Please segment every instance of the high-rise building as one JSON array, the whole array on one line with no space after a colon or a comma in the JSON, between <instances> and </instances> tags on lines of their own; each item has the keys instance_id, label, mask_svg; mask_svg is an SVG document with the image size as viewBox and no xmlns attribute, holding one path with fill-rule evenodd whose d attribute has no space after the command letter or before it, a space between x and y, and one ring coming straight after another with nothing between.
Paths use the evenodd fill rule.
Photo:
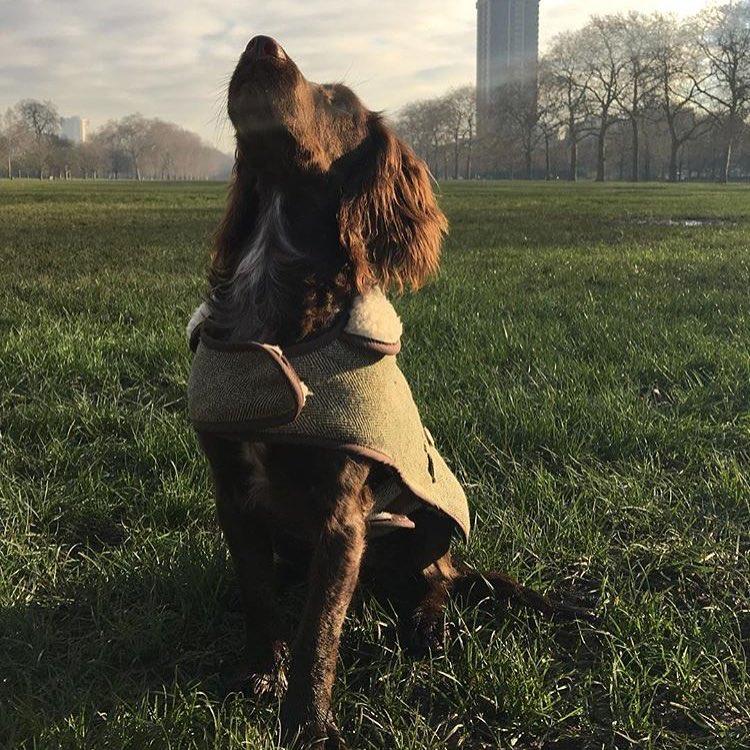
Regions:
<instances>
[{"instance_id":1,"label":"high-rise building","mask_svg":"<svg viewBox=\"0 0 750 750\"><path fill-rule=\"evenodd\" d=\"M493 112L503 87L509 84L517 84L528 88L529 94L536 97L539 38L539 0L477 0L478 21L477 56L477 108L478 130L480 135L493 132Z\"/></svg>"},{"instance_id":2,"label":"high-rise building","mask_svg":"<svg viewBox=\"0 0 750 750\"><path fill-rule=\"evenodd\" d=\"M88 119L84 119L78 116L72 116L70 117L62 117L60 121L61 125L61 136L75 143L84 143L87 139L87 132L89 123Z\"/></svg>"}]
</instances>

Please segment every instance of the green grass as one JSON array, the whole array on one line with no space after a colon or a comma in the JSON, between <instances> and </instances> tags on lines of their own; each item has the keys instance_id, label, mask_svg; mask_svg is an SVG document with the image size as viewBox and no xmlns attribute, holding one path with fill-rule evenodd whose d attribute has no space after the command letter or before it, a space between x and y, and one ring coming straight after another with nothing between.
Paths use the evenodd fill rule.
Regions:
<instances>
[{"instance_id":1,"label":"green grass","mask_svg":"<svg viewBox=\"0 0 750 750\"><path fill-rule=\"evenodd\" d=\"M422 293L398 301L408 336L401 362L432 431L467 488L475 518L475 534L463 554L476 566L505 568L531 584L596 606L602 618L598 628L555 626L526 613L502 617L452 609L453 636L445 657L411 662L396 647L392 616L366 597L347 622L336 692L339 719L354 748L545 748L745 748L750 746L750 463L750 192L743 187L446 184L440 198L453 224L441 279ZM216 667L241 645L241 619L230 565L214 520L209 480L186 417L185 388L189 362L182 329L204 286L207 238L221 211L224 189L211 184L41 184L0 182L0 742L2 748L272 748L278 706L250 707L237 697L222 701ZM694 228L638 222L649 217L724 217L733 223Z\"/></svg>"}]
</instances>

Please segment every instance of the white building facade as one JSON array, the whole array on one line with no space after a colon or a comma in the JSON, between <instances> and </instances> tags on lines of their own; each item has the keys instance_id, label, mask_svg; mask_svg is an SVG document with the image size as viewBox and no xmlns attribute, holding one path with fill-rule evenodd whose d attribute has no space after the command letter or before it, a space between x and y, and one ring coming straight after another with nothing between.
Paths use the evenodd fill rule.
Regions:
<instances>
[{"instance_id":1,"label":"white building facade","mask_svg":"<svg viewBox=\"0 0 750 750\"><path fill-rule=\"evenodd\" d=\"M83 118L77 116L65 117L61 117L61 136L73 142L78 144L86 142L89 122L88 119Z\"/></svg>"}]
</instances>

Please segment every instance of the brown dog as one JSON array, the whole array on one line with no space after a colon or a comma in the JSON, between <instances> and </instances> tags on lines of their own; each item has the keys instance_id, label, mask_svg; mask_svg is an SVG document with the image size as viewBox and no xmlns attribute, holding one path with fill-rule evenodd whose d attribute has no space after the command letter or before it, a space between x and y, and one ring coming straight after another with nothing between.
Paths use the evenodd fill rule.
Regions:
<instances>
[{"instance_id":1,"label":"brown dog","mask_svg":"<svg viewBox=\"0 0 750 750\"><path fill-rule=\"evenodd\" d=\"M235 174L227 210L218 232L210 278L211 296L194 317L191 327L231 347L251 340L285 348L334 328L355 297L373 289L418 289L438 268L440 245L448 224L435 202L426 166L393 134L379 114L368 111L349 89L341 85L320 85L307 81L281 47L269 37L256 37L247 45L230 82L228 108L237 139ZM238 574L246 616L247 651L237 669L245 688L256 694L285 691L281 720L285 739L328 748L343 747L331 710L331 694L342 626L361 573L395 604L403 643L416 652L440 648L444 634L444 608L449 595L477 593L521 601L545 614L566 611L499 572L482 576L453 562L449 549L456 523L449 517L417 502L400 514L386 514L397 528L382 537L367 533L377 485L388 471L378 460L340 448L253 440L251 435L199 428L199 437L214 475L218 516ZM274 557L304 563L309 569L309 590L287 669L287 647L274 596ZM287 364L280 355L273 360L283 369Z\"/></svg>"}]
</instances>

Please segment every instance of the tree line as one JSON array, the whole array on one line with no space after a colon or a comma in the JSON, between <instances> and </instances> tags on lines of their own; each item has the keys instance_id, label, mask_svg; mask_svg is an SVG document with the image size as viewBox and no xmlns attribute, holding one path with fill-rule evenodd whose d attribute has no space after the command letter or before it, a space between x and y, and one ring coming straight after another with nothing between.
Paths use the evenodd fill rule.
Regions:
<instances>
[{"instance_id":1,"label":"tree line","mask_svg":"<svg viewBox=\"0 0 750 750\"><path fill-rule=\"evenodd\" d=\"M407 104L397 115L397 128L429 164L434 175L445 178L512 177L578 178L648 180L709 179L723 181L750 178L750 150L745 140L750 110L750 1L710 6L693 17L680 21L674 15L632 13L593 16L583 28L557 35L539 62L537 82L512 82L495 91L491 101L480 103L479 114L474 87L457 88L439 97Z\"/></svg>"},{"instance_id":2,"label":"tree line","mask_svg":"<svg viewBox=\"0 0 750 750\"><path fill-rule=\"evenodd\" d=\"M207 144L197 135L175 124L134 114L108 122L94 132L83 143L76 143L63 137L60 132L61 120L54 102L25 99L6 110L0 118L0 156L6 177L71 178L117 178L173 180L202 179L225 179L231 170L232 158Z\"/></svg>"}]
</instances>

